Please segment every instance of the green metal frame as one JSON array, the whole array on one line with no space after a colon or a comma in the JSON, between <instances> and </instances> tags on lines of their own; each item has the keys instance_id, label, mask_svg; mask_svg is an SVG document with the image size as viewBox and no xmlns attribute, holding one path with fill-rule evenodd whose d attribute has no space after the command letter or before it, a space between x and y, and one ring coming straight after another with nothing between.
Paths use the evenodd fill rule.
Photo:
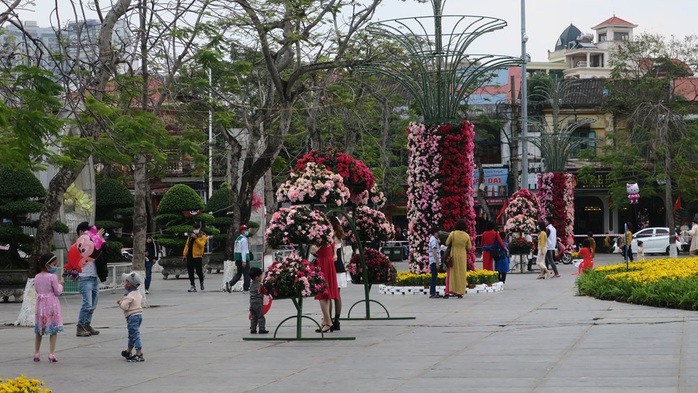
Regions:
<instances>
[{"instance_id":1,"label":"green metal frame","mask_svg":"<svg viewBox=\"0 0 698 393\"><path fill-rule=\"evenodd\" d=\"M487 54L467 54L467 49L474 41L483 35L503 28L508 25L504 20L491 17L471 15L442 15L445 1L439 0L432 0L434 15L427 17L416 17L392 19L371 24L367 29L371 33L395 41L408 53L404 56L392 57L382 62L372 63L360 68L363 72L379 73L393 79L407 90L421 108L425 123L434 124L457 121L459 109L465 102L468 95L481 85L485 77L494 70L521 63L521 59L517 57ZM444 34L442 24L444 20L454 21L449 34ZM426 23L433 20L433 33L426 28Z\"/></svg>"},{"instance_id":2,"label":"green metal frame","mask_svg":"<svg viewBox=\"0 0 698 393\"><path fill-rule=\"evenodd\" d=\"M312 321L320 330L321 326L317 321L311 317L303 314L303 297L298 298L291 298L296 309L296 315L289 316L280 322L277 326L272 337L259 336L255 337L243 337L242 341L307 341L330 340L355 340L355 337L340 336L332 335L325 335L325 333L319 333L320 337L302 337L302 321L304 318ZM279 330L284 323L295 318L296 321L296 337L278 337L277 335Z\"/></svg>"}]
</instances>

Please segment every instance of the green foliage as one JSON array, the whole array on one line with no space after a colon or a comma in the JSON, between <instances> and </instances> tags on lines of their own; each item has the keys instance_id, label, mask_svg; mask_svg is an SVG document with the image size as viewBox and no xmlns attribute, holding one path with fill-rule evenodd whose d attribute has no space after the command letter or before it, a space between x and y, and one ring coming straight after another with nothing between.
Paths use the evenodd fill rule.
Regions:
<instances>
[{"instance_id":1,"label":"green foliage","mask_svg":"<svg viewBox=\"0 0 698 393\"><path fill-rule=\"evenodd\" d=\"M693 277L681 279L664 279L647 283L642 283L630 280L611 280L606 277L609 273L592 270L585 274L578 277L576 283L579 295L589 296L604 300L608 300L659 307L693 310L698 310L698 278Z\"/></svg>"},{"instance_id":2,"label":"green foliage","mask_svg":"<svg viewBox=\"0 0 698 393\"><path fill-rule=\"evenodd\" d=\"M113 240L107 240L102 247L101 252L103 258L105 258L106 262L119 262L124 261L124 258L121 254L121 249L125 247L121 242Z\"/></svg>"},{"instance_id":3,"label":"green foliage","mask_svg":"<svg viewBox=\"0 0 698 393\"><path fill-rule=\"evenodd\" d=\"M115 229L118 229L123 227L123 223L118 221L106 220L98 220L96 221L95 221L94 225L99 228L104 228L106 232L111 234Z\"/></svg>"},{"instance_id":4,"label":"green foliage","mask_svg":"<svg viewBox=\"0 0 698 393\"><path fill-rule=\"evenodd\" d=\"M205 211L210 212L216 217L225 216L231 206L230 203L230 188L226 183L224 185L215 190L209 199L206 205Z\"/></svg>"},{"instance_id":5,"label":"green foliage","mask_svg":"<svg viewBox=\"0 0 698 393\"><path fill-rule=\"evenodd\" d=\"M123 185L123 183L115 179L103 179L105 180L98 181L96 185L96 201L97 209L103 208L126 207L132 206L134 202L133 194Z\"/></svg>"},{"instance_id":6,"label":"green foliage","mask_svg":"<svg viewBox=\"0 0 698 393\"><path fill-rule=\"evenodd\" d=\"M67 225L62 222L58 221L56 221L53 226L53 231L57 233L66 234L70 233L70 230Z\"/></svg>"},{"instance_id":7,"label":"green foliage","mask_svg":"<svg viewBox=\"0 0 698 393\"><path fill-rule=\"evenodd\" d=\"M193 211L202 210L204 206L202 199L191 187L183 184L177 184L172 187L166 192L158 206L158 215L163 214L181 214L186 211Z\"/></svg>"},{"instance_id":8,"label":"green foliage","mask_svg":"<svg viewBox=\"0 0 698 393\"><path fill-rule=\"evenodd\" d=\"M40 182L31 171L25 169L13 171L7 170L0 171L0 200L4 201L11 200L15 200L29 198L42 198L46 196L46 191Z\"/></svg>"},{"instance_id":9,"label":"green foliage","mask_svg":"<svg viewBox=\"0 0 698 393\"><path fill-rule=\"evenodd\" d=\"M19 66L12 69L4 69L0 73L0 93L7 99L0 101L0 155L3 159L1 167L13 170L31 168L41 168L42 161L53 155L50 149L50 142L57 139L61 129L67 121L56 116L62 105L58 97L61 93L61 86L55 82L52 74L36 67ZM12 101L12 106L7 104Z\"/></svg>"}]
</instances>

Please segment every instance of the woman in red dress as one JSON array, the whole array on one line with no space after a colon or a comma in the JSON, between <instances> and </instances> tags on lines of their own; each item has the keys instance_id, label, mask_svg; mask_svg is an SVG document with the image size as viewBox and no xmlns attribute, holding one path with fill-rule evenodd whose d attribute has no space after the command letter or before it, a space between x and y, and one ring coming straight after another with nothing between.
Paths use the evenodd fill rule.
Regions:
<instances>
[{"instance_id":1,"label":"woman in red dress","mask_svg":"<svg viewBox=\"0 0 698 393\"><path fill-rule=\"evenodd\" d=\"M503 250L507 250L507 247L505 245L498 232L495 231L495 223L492 221L488 221L486 224L486 230L482 233L481 242L482 247L488 246L492 246L496 242L498 242ZM494 262L488 250L483 250L482 254L483 264L483 269L492 271L494 268ZM508 250L507 253L508 256Z\"/></svg>"},{"instance_id":2,"label":"woman in red dress","mask_svg":"<svg viewBox=\"0 0 698 393\"><path fill-rule=\"evenodd\" d=\"M323 292L318 294L315 299L320 301L321 310L323 315L322 326L315 331L324 333L333 331L333 322L330 313L330 304L331 300L339 299L335 261L336 255L334 242L318 248L316 253L317 257L316 262L318 267L323 274L327 283L327 289Z\"/></svg>"}]
</instances>

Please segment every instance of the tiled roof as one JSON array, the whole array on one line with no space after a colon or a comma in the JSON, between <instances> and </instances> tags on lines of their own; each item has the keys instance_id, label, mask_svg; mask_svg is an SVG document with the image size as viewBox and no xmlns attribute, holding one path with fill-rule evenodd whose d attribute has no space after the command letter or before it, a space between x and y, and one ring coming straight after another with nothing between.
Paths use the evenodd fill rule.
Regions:
<instances>
[{"instance_id":1,"label":"tiled roof","mask_svg":"<svg viewBox=\"0 0 698 393\"><path fill-rule=\"evenodd\" d=\"M601 27L608 26L623 26L636 27L638 26L621 18L617 17L615 15L593 27L592 29L597 29Z\"/></svg>"},{"instance_id":2,"label":"tiled roof","mask_svg":"<svg viewBox=\"0 0 698 393\"><path fill-rule=\"evenodd\" d=\"M570 80L568 87L564 90L562 98L562 106L585 107L594 107L602 105L605 96L604 91L606 88L607 79L597 78L590 78L588 79L584 79Z\"/></svg>"}]
</instances>

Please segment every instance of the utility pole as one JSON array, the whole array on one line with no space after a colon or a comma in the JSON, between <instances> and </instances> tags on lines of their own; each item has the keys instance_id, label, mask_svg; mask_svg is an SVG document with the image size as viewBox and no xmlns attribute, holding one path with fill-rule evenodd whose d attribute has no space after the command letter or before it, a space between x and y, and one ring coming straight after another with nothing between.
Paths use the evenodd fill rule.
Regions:
<instances>
[{"instance_id":1,"label":"utility pole","mask_svg":"<svg viewBox=\"0 0 698 393\"><path fill-rule=\"evenodd\" d=\"M528 38L526 33L525 0L521 0L521 57L522 63L521 86L520 92L521 94L521 135L522 139L521 158L521 188L529 189L528 174L528 152L527 143L528 131L527 120L528 116L527 105L528 101L527 96L527 64L528 58L526 51L526 45Z\"/></svg>"}]
</instances>

